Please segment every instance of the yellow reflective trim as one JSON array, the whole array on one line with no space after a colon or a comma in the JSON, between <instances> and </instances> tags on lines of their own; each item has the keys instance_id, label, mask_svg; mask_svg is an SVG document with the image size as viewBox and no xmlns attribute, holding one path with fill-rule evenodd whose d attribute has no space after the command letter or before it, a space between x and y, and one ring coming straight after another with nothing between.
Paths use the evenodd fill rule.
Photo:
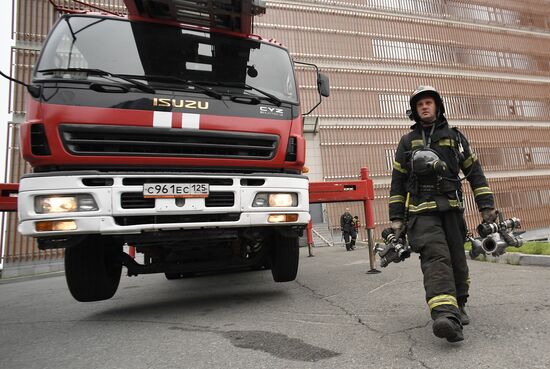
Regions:
<instances>
[{"instance_id":1,"label":"yellow reflective trim","mask_svg":"<svg viewBox=\"0 0 550 369\"><path fill-rule=\"evenodd\" d=\"M475 194L475 198L476 197L483 195L492 194L490 195L494 194L490 191L484 191L486 192L481 192L477 194Z\"/></svg>"},{"instance_id":2,"label":"yellow reflective trim","mask_svg":"<svg viewBox=\"0 0 550 369\"><path fill-rule=\"evenodd\" d=\"M405 201L405 197L401 195L393 195L395 196L391 196L390 199L389 203L404 203Z\"/></svg>"},{"instance_id":3,"label":"yellow reflective trim","mask_svg":"<svg viewBox=\"0 0 550 369\"><path fill-rule=\"evenodd\" d=\"M424 202L417 205L416 206L411 204L409 207L410 208L410 212L419 212L424 210L433 209L437 208L437 205L435 201L430 201L432 202Z\"/></svg>"},{"instance_id":4,"label":"yellow reflective trim","mask_svg":"<svg viewBox=\"0 0 550 369\"><path fill-rule=\"evenodd\" d=\"M460 205L459 201L457 200L449 199L449 205L452 207L459 207Z\"/></svg>"},{"instance_id":5,"label":"yellow reflective trim","mask_svg":"<svg viewBox=\"0 0 550 369\"><path fill-rule=\"evenodd\" d=\"M438 306L445 305L450 305L454 306L458 308L458 306L457 301L455 297L451 295L439 295L432 298L428 301L428 305L431 311L434 308Z\"/></svg>"},{"instance_id":6,"label":"yellow reflective trim","mask_svg":"<svg viewBox=\"0 0 550 369\"><path fill-rule=\"evenodd\" d=\"M423 140L412 140L411 143L411 147L413 148L421 146L424 146L424 144Z\"/></svg>"},{"instance_id":7,"label":"yellow reflective trim","mask_svg":"<svg viewBox=\"0 0 550 369\"><path fill-rule=\"evenodd\" d=\"M396 161L394 161L393 164L393 168L402 173L406 174L409 172L406 169L402 168L401 164Z\"/></svg>"},{"instance_id":8,"label":"yellow reflective trim","mask_svg":"<svg viewBox=\"0 0 550 369\"><path fill-rule=\"evenodd\" d=\"M444 295L438 295L434 297L429 300L428 299L428 304L431 304L432 302L436 302L443 299L449 299L456 302L456 297L452 295L446 294L442 294Z\"/></svg>"},{"instance_id":9,"label":"yellow reflective trim","mask_svg":"<svg viewBox=\"0 0 550 369\"><path fill-rule=\"evenodd\" d=\"M435 307L443 305L451 305L457 308L458 308L458 304L453 302L446 301L444 302L435 303L429 306L431 312Z\"/></svg>"},{"instance_id":10,"label":"yellow reflective trim","mask_svg":"<svg viewBox=\"0 0 550 369\"><path fill-rule=\"evenodd\" d=\"M456 146L455 145L455 141L454 140L450 138L445 138L447 139L442 139L438 141L439 146L452 147Z\"/></svg>"},{"instance_id":11,"label":"yellow reflective trim","mask_svg":"<svg viewBox=\"0 0 550 369\"><path fill-rule=\"evenodd\" d=\"M465 169L471 166L477 159L477 157L475 153L474 152L471 156L464 160L463 164L463 168L465 168Z\"/></svg>"},{"instance_id":12,"label":"yellow reflective trim","mask_svg":"<svg viewBox=\"0 0 550 369\"><path fill-rule=\"evenodd\" d=\"M489 187L479 187L474 190L474 197L475 197L488 194L493 194Z\"/></svg>"}]
</instances>

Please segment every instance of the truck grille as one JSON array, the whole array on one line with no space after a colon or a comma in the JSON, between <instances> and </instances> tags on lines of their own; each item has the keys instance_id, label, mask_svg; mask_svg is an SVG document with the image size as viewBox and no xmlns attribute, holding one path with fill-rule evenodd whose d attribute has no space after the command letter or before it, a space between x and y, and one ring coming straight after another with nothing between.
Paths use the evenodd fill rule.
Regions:
<instances>
[{"instance_id":1,"label":"truck grille","mask_svg":"<svg viewBox=\"0 0 550 369\"><path fill-rule=\"evenodd\" d=\"M168 184L177 183L203 183L216 186L233 186L233 178L216 178L194 177L189 178L171 177L130 177L123 179L123 186L141 186L147 183L170 183Z\"/></svg>"},{"instance_id":2,"label":"truck grille","mask_svg":"<svg viewBox=\"0 0 550 369\"><path fill-rule=\"evenodd\" d=\"M116 224L122 226L126 226L146 224L159 224L182 223L209 222L232 222L239 221L240 217L240 213L228 213L226 214L202 214L180 215L145 216L118 216L114 218Z\"/></svg>"},{"instance_id":3,"label":"truck grille","mask_svg":"<svg viewBox=\"0 0 550 369\"><path fill-rule=\"evenodd\" d=\"M100 125L78 125L64 124L59 127L61 139L66 150L73 155L102 156L136 156L159 157L200 157L269 160L275 156L278 144L278 136L269 134L222 132L215 131L135 127Z\"/></svg>"},{"instance_id":4,"label":"truck grille","mask_svg":"<svg viewBox=\"0 0 550 369\"><path fill-rule=\"evenodd\" d=\"M121 194L121 207L124 209L146 209L155 207L155 199L151 198L144 198L142 192L127 192ZM230 207L234 205L234 192L211 192L207 198L205 198L205 207Z\"/></svg>"},{"instance_id":5,"label":"truck grille","mask_svg":"<svg viewBox=\"0 0 550 369\"><path fill-rule=\"evenodd\" d=\"M211 192L205 200L205 207L229 207L234 205L234 192Z\"/></svg>"},{"instance_id":6,"label":"truck grille","mask_svg":"<svg viewBox=\"0 0 550 369\"><path fill-rule=\"evenodd\" d=\"M155 198L144 198L142 192L130 192L126 193L121 193L121 207L124 209L134 209L151 208L155 208Z\"/></svg>"}]
</instances>

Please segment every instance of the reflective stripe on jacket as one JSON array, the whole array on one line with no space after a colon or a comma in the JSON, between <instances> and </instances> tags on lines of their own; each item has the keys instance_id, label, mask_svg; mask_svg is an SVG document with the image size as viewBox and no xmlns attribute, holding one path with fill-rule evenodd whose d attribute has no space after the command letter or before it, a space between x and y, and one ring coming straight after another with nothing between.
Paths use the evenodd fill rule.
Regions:
<instances>
[{"instance_id":1,"label":"reflective stripe on jacket","mask_svg":"<svg viewBox=\"0 0 550 369\"><path fill-rule=\"evenodd\" d=\"M431 137L430 149L434 150L447 165L447 169L439 183L433 183L432 187L437 186L438 191L419 191L417 183L421 182L426 188L427 178L416 178L412 172L410 160L413 151L424 147L421 125L417 123L412 126L410 132L402 136L397 149L393 166L389 205L390 220L397 219L403 219L405 214L405 200L410 192L409 212L416 214L433 211L443 211L460 207L461 195L461 182L449 180L444 178L458 179L460 171L466 175L472 189L476 203L479 209L488 208L494 208L494 198L477 157L472 151L467 140L457 128L450 128L446 120L436 121L436 126Z\"/></svg>"}]
</instances>

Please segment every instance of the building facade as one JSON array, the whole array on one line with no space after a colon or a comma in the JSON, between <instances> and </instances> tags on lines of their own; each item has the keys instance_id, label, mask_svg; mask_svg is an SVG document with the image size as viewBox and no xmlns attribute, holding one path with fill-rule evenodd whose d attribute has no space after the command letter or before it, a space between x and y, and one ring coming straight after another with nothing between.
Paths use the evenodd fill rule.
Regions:
<instances>
[{"instance_id":1,"label":"building facade","mask_svg":"<svg viewBox=\"0 0 550 369\"><path fill-rule=\"evenodd\" d=\"M84 1L60 0L12 0L12 37L15 41L15 45L11 50L11 65L10 76L26 83L30 82L33 69L38 57L43 43L50 29L59 17L61 12L55 8L65 11L94 10L95 5L110 12L123 15L126 11L122 0L101 0L87 1L91 6L83 5ZM57 249L43 251L39 250L34 239L21 236L17 231L17 213L7 213L0 234L0 255L3 261L2 277L6 277L54 271L63 269L63 251ZM30 172L31 168L22 160L19 148L19 124L25 120L26 98L26 89L16 84L11 83L10 88L10 99L9 110L12 115L11 121L7 122L5 134L7 138L6 157L6 170L5 177L8 182L17 183L22 174Z\"/></svg>"},{"instance_id":2,"label":"building facade","mask_svg":"<svg viewBox=\"0 0 550 369\"><path fill-rule=\"evenodd\" d=\"M459 127L466 135L482 163L496 198L497 206L507 215L521 218L525 228L547 227L550 223L550 43L550 0L504 0L497 2L486 0L269 0L266 14L255 19L254 33L280 41L288 47L294 60L317 64L330 78L331 94L306 120L308 176L315 181L358 179L361 167L367 166L376 186L375 212L376 234L388 224L387 203L394 151L401 135L407 132L411 123L405 115L410 93L419 85L433 85L442 93L450 124ZM13 0L14 11L13 34L16 44L12 51L12 77L28 82L42 43L59 14L53 3L67 10L100 7L114 13L125 14L123 0L86 0L92 7L70 0ZM5 222L2 242L5 266L44 260L57 260L63 254L56 251L40 252L33 241L16 234L16 214L10 214ZM7 177L10 182L17 182L21 174L29 170L20 159L17 141L18 124L25 119L25 90L12 84L10 109L14 117L8 125L8 148ZM298 64L297 71L304 112L317 101L315 78L310 68ZM345 206L361 216L361 203L326 205L330 224L336 225ZM466 184L466 213L468 224L472 230L480 219Z\"/></svg>"},{"instance_id":3,"label":"building facade","mask_svg":"<svg viewBox=\"0 0 550 369\"><path fill-rule=\"evenodd\" d=\"M310 168L311 179L323 181L357 179L362 166L367 166L376 186L375 214L376 234L389 224L387 209L389 187L394 153L401 135L407 132L411 123L406 116L410 94L418 85L433 85L442 93L450 124L458 127L465 133L482 164L496 197L497 206L507 215L521 218L525 228L547 227L550 223L550 110L550 53L547 47L550 41L550 0L510 0L495 2L484 0L315 0L298 1L270 1L267 13L256 21L256 33L276 38L286 44L295 59L317 64L331 79L331 95L315 112L316 130L308 135L307 164ZM315 98L315 85L306 73L298 71L304 106L312 105ZM362 215L362 205L358 203L327 205L330 223L336 226L344 207L351 207L352 213ZM467 183L465 183L467 221L470 229L474 229L480 219Z\"/></svg>"}]
</instances>

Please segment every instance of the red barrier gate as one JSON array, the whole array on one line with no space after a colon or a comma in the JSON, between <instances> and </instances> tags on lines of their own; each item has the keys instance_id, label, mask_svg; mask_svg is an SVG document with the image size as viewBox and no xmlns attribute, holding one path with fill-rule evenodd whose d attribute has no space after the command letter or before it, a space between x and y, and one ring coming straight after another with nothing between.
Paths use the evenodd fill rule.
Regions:
<instances>
[{"instance_id":1,"label":"red barrier gate","mask_svg":"<svg viewBox=\"0 0 550 369\"><path fill-rule=\"evenodd\" d=\"M368 175L368 169L364 167L361 170L361 180L353 181L319 182L309 182L309 203L316 203L344 202L353 201L362 201L364 205L365 219L365 228L367 229L370 269L367 273L372 274L381 272L375 268L374 261L374 242L373 238L374 220L372 205L374 198L374 189L373 182ZM312 256L311 249L312 240L311 231L311 220L307 230L308 247L310 256Z\"/></svg>"},{"instance_id":2,"label":"red barrier gate","mask_svg":"<svg viewBox=\"0 0 550 369\"><path fill-rule=\"evenodd\" d=\"M19 184L15 183L0 183L0 211L12 212L17 210L17 195L19 187Z\"/></svg>"}]
</instances>

